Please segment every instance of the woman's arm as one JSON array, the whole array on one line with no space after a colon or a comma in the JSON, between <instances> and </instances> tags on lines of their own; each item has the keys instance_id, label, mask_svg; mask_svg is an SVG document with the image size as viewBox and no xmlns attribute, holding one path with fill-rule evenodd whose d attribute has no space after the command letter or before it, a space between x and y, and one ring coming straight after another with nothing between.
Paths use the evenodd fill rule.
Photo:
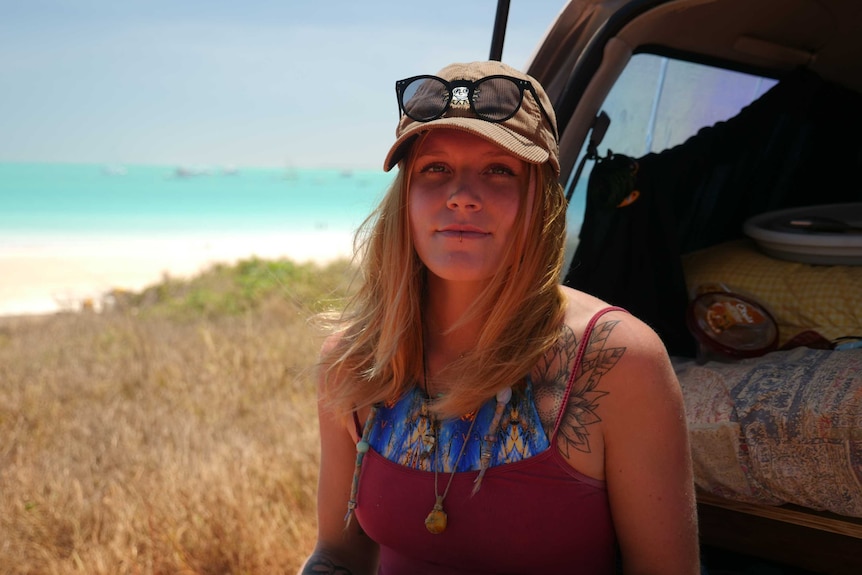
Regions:
<instances>
[{"instance_id":1,"label":"woman's arm","mask_svg":"<svg viewBox=\"0 0 862 575\"><path fill-rule=\"evenodd\" d=\"M625 574L692 575L700 574L696 507L690 450L681 389L661 339L648 327L634 317L624 317L614 330L608 345L625 348L618 364L606 374L606 383L610 392L604 401L603 430L605 449L605 471L613 519L623 559L623 569Z\"/></svg>"},{"instance_id":2,"label":"woman's arm","mask_svg":"<svg viewBox=\"0 0 862 575\"><path fill-rule=\"evenodd\" d=\"M361 531L355 516L347 527L345 521L356 457L355 442L341 420L319 402L318 408L320 435L320 464L318 486L318 536L317 545L300 572L305 575L335 574L340 575L355 575L376 573L378 552L377 545ZM324 385L322 376L318 387Z\"/></svg>"}]
</instances>

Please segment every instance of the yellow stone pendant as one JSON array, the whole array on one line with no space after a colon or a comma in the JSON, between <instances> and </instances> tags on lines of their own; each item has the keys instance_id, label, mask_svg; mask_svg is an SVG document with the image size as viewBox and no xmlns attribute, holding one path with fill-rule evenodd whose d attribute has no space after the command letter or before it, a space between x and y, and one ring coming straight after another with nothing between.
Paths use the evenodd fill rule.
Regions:
<instances>
[{"instance_id":1,"label":"yellow stone pendant","mask_svg":"<svg viewBox=\"0 0 862 575\"><path fill-rule=\"evenodd\" d=\"M447 526L447 514L443 511L442 502L442 498L438 496L437 501L425 520L425 524L428 531L433 534L438 534L443 532Z\"/></svg>"}]
</instances>

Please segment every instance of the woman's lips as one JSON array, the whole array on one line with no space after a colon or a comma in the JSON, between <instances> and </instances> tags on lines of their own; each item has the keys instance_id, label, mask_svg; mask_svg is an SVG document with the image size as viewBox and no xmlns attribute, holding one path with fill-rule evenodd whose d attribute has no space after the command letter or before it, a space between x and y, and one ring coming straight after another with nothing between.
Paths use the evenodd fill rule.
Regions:
<instances>
[{"instance_id":1,"label":"woman's lips","mask_svg":"<svg viewBox=\"0 0 862 575\"><path fill-rule=\"evenodd\" d=\"M444 237L462 241L466 239L478 239L486 237L490 235L488 232L474 227L457 227L453 226L444 228L437 232Z\"/></svg>"}]
</instances>

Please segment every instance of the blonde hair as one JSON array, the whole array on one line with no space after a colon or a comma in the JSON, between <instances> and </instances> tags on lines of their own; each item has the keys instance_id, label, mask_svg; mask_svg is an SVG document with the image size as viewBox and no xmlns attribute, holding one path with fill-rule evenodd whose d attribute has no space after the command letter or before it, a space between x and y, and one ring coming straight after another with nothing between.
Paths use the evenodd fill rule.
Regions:
<instances>
[{"instance_id":1,"label":"blonde hair","mask_svg":"<svg viewBox=\"0 0 862 575\"><path fill-rule=\"evenodd\" d=\"M412 244L407 210L411 157L409 153L383 200L356 233L356 244L360 269L359 288L336 323L338 334L333 345L324 348L319 365L324 377L323 402L340 415L381 402L394 401L421 378L424 367L422 309L427 273ZM474 410L501 389L518 383L556 342L566 309L559 285L566 232L565 196L552 168L547 163L533 168L535 190L532 209L521 207L515 229L527 230L509 238L509 256L474 305L469 317L483 317L483 327L476 348L435 376L452 384L451 391L434 406L442 416L457 416ZM530 197L526 188L522 193L522 204Z\"/></svg>"}]
</instances>

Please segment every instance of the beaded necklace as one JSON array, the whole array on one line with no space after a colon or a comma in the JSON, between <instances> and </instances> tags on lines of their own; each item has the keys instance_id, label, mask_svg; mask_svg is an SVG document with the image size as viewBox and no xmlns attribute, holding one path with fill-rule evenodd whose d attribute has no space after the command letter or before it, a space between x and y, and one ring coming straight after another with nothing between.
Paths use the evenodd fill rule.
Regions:
<instances>
[{"instance_id":1,"label":"beaded necklace","mask_svg":"<svg viewBox=\"0 0 862 575\"><path fill-rule=\"evenodd\" d=\"M351 486L351 490L347 512L345 518L345 528L350 525L357 503L358 486L360 473L363 460L370 447L368 439L379 408L379 404L373 404L366 420L360 441L356 445L356 449L357 453Z\"/></svg>"}]
</instances>

